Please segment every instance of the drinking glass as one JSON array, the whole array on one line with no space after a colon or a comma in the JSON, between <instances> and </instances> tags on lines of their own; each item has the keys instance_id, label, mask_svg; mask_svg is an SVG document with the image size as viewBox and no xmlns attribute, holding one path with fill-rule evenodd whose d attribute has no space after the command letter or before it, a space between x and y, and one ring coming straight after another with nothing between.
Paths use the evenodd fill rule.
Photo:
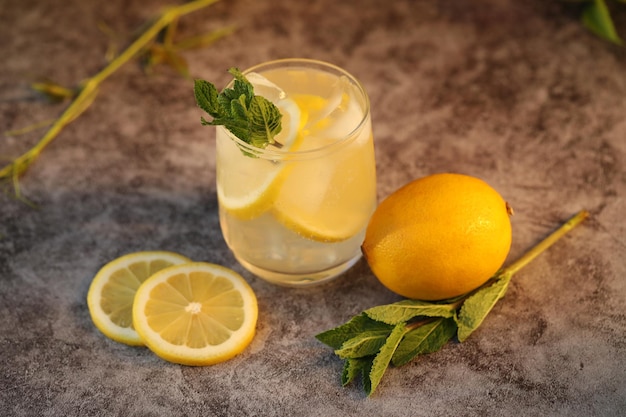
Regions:
<instances>
[{"instance_id":1,"label":"drinking glass","mask_svg":"<svg viewBox=\"0 0 626 417\"><path fill-rule=\"evenodd\" d=\"M216 128L216 175L220 222L224 238L237 260L250 272L272 283L288 286L302 286L322 282L338 276L359 260L366 227L376 205L376 172L369 99L362 85L346 71L329 63L306 59L284 59L260 64L243 72L254 87L254 92L273 102L282 113L282 130L276 137L276 142L262 149L253 146L237 138L221 125Z\"/></svg>"}]
</instances>

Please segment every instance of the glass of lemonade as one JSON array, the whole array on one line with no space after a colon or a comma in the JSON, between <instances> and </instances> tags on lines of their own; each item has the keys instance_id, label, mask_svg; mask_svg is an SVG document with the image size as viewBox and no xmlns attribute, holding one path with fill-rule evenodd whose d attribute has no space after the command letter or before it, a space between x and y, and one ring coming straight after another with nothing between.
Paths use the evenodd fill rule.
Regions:
<instances>
[{"instance_id":1,"label":"glass of lemonade","mask_svg":"<svg viewBox=\"0 0 626 417\"><path fill-rule=\"evenodd\" d=\"M216 141L217 187L220 223L225 240L239 262L252 273L272 283L289 286L299 286L322 282L337 276L351 267L360 257L366 227L376 205L376 173L369 100L363 86L352 76L341 68L319 61L303 59L284 59L260 64L243 72L254 87L254 93L263 96L274 103L282 114L282 131L275 137L276 143L261 149L240 140L222 126L217 126Z\"/></svg>"}]
</instances>

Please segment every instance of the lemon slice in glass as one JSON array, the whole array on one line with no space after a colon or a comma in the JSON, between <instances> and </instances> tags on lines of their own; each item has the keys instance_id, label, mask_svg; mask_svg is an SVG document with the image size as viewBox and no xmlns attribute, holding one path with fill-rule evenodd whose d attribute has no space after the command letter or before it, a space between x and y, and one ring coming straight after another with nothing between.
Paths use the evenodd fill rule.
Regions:
<instances>
[{"instance_id":1,"label":"lemon slice in glass","mask_svg":"<svg viewBox=\"0 0 626 417\"><path fill-rule=\"evenodd\" d=\"M350 238L364 229L375 207L375 179L375 173L371 164L364 162L373 157L371 150L364 146L352 149L342 157L338 155L328 157L323 163L309 164L303 163L293 167L288 178L284 182L274 202L273 214L284 225L301 236L320 242L339 242ZM317 179L306 184L306 193L301 192L302 186L301 178L313 178ZM352 181L346 180L344 172L352 172L355 177Z\"/></svg>"},{"instance_id":2,"label":"lemon slice in glass","mask_svg":"<svg viewBox=\"0 0 626 417\"><path fill-rule=\"evenodd\" d=\"M300 235L316 241L327 242L337 242L349 239L364 229L375 207L375 181L374 154L370 129L364 129L344 147L310 161L301 161L293 165L287 177L283 181L274 202L273 211L275 217L286 226ZM311 117L311 123L304 129L308 129L307 144L302 145L301 150L311 146L322 148L329 146L343 146L339 142L347 138L362 119L363 113L355 99L348 94L342 94L340 101L325 104L319 97L309 96L304 103L313 109L311 115L318 114L324 117ZM332 111L327 110L334 106Z\"/></svg>"},{"instance_id":3,"label":"lemon slice in glass","mask_svg":"<svg viewBox=\"0 0 626 417\"><path fill-rule=\"evenodd\" d=\"M239 274L227 268L213 264L201 262L196 262L169 267L155 274L143 283L137 291L133 307L133 324L147 347L160 357L171 362L187 365L209 365L227 360L239 354L249 345L255 334L258 311L256 296L251 288Z\"/></svg>"},{"instance_id":4,"label":"lemon slice in glass","mask_svg":"<svg viewBox=\"0 0 626 417\"><path fill-rule=\"evenodd\" d=\"M145 251L124 255L104 265L95 276L90 286L87 296L88 307L92 320L98 329L108 337L116 341L130 345L143 345L141 338L134 329L132 322L132 306L136 290L144 281L156 272L170 266L192 261L188 258L176 253L161 251Z\"/></svg>"}]
</instances>

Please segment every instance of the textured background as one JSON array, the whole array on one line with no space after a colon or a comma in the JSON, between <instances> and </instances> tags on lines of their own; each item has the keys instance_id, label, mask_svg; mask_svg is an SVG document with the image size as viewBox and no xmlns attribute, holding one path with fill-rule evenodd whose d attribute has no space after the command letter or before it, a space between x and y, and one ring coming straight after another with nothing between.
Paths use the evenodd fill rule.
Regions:
<instances>
[{"instance_id":1,"label":"textured background","mask_svg":"<svg viewBox=\"0 0 626 417\"><path fill-rule=\"evenodd\" d=\"M22 191L36 209L0 193L0 402L3 416L185 415L190 416L338 416L361 415L426 416L622 416L626 411L626 225L626 51L591 36L578 22L579 5L546 0L416 1L290 1L226 0L181 20L181 36L191 36L234 24L238 31L210 47L185 53L192 75L225 84L228 66L247 67L268 59L296 56L327 60L348 69L363 82L371 97L377 155L379 194L381 198L413 178L440 171L460 172L481 177L500 191L515 209L512 260L581 208L589 209L593 217L516 275L508 293L478 331L463 344L451 343L439 352L388 371L374 396L366 399L358 383L342 389L339 379L342 362L312 337L369 307L398 300L378 283L363 261L337 281L320 287L296 290L273 287L243 271L228 251L219 231L214 180L213 131L200 125L189 82L165 67L147 76L134 61L105 81L93 106L62 132L21 180ZM257 335L250 347L234 360L212 367L192 368L165 363L145 349L129 347L108 340L91 324L85 300L88 284L100 266L120 254L147 249L174 250L195 259L221 263L242 273L256 291L261 308ZM66 104L50 104L29 93L28 84L43 77L71 87L102 68L109 40L97 26L106 22L121 43L168 2L161 0L54 1L3 0L0 10L0 131L16 129L59 115ZM43 129L25 136L0 136L0 158L3 162L29 148L43 133ZM626 9L616 6L616 24L626 37Z\"/></svg>"}]
</instances>

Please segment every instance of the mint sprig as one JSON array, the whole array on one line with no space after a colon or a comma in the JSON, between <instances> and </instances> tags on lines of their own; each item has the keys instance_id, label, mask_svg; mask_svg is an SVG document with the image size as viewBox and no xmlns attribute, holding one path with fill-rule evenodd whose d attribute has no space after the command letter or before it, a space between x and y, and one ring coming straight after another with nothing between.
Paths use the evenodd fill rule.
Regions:
<instances>
[{"instance_id":1,"label":"mint sprig","mask_svg":"<svg viewBox=\"0 0 626 417\"><path fill-rule=\"evenodd\" d=\"M486 317L500 299L504 296L513 275L585 219L588 215L588 211L582 210L512 264L501 270L484 285L467 294L451 299L434 302L415 300L404 300L391 304L374 307L366 310L342 325L316 335L318 340L334 349L335 354L345 361L341 381L344 386L360 376L363 380L363 389L369 397L376 389L390 364L396 367L406 364L420 355L437 352L456 336L459 342L465 341L483 322Z\"/></svg>"},{"instance_id":2,"label":"mint sprig","mask_svg":"<svg viewBox=\"0 0 626 417\"><path fill-rule=\"evenodd\" d=\"M242 73L236 68L230 68L229 72L234 78L233 88L226 88L220 94L213 84L204 80L194 80L194 95L198 106L214 118L209 122L201 116L201 124L206 125L222 125L238 138L255 147L263 149L270 144L276 144L275 137L281 130L281 123L282 115L277 107L264 97L254 94L254 87Z\"/></svg>"}]
</instances>

